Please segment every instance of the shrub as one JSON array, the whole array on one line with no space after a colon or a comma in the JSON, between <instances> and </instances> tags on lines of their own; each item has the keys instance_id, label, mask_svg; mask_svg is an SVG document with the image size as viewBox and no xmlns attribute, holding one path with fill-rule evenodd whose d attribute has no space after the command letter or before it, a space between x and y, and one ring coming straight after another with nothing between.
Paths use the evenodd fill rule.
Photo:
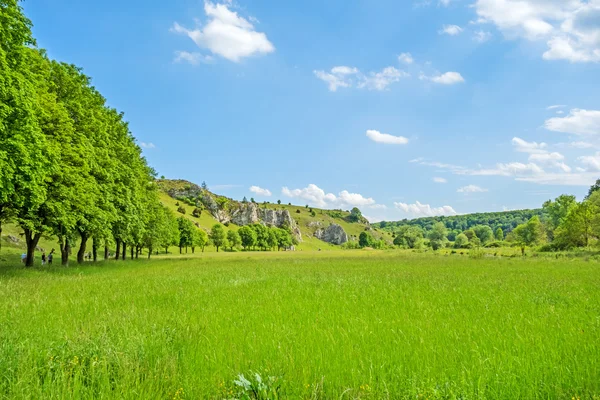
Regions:
<instances>
[{"instance_id":1,"label":"shrub","mask_svg":"<svg viewBox=\"0 0 600 400\"><path fill-rule=\"evenodd\" d=\"M298 208L296 211L297 214L300 214L301 212Z\"/></svg>"},{"instance_id":2,"label":"shrub","mask_svg":"<svg viewBox=\"0 0 600 400\"><path fill-rule=\"evenodd\" d=\"M179 206L177 210L180 213L185 215L186 214L186 210L183 206Z\"/></svg>"},{"instance_id":3,"label":"shrub","mask_svg":"<svg viewBox=\"0 0 600 400\"><path fill-rule=\"evenodd\" d=\"M202 210L199 208L195 208L192 213L192 217L193 216L197 218L199 218L201 216Z\"/></svg>"}]
</instances>

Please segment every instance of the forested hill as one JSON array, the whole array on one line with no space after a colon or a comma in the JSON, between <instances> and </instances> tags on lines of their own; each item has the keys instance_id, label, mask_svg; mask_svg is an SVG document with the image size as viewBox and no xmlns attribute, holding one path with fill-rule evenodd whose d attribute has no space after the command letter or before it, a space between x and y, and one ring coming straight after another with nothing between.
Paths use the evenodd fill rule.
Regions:
<instances>
[{"instance_id":1,"label":"forested hill","mask_svg":"<svg viewBox=\"0 0 600 400\"><path fill-rule=\"evenodd\" d=\"M427 217L409 220L405 219L400 221L392 222L382 221L371 226L388 231L393 231L402 226L418 226L427 231L431 229L436 222L443 222L449 230L458 231L464 231L478 225L486 225L491 227L494 231L499 227L506 233L510 232L517 226L526 222L534 216L538 216L544 220L544 213L542 209L521 210L501 212L479 213L451 216Z\"/></svg>"}]
</instances>

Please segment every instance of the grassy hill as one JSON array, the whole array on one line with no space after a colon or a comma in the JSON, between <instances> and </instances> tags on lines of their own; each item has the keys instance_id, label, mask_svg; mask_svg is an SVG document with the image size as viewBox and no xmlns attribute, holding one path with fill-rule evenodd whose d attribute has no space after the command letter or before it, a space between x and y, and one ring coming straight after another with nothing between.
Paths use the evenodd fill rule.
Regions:
<instances>
[{"instance_id":1,"label":"grassy hill","mask_svg":"<svg viewBox=\"0 0 600 400\"><path fill-rule=\"evenodd\" d=\"M341 225L351 240L357 240L361 232L369 230L376 239L383 239L391 243L392 239L391 233L373 229L366 220L357 223L349 221L350 212L338 210L327 210L287 204L265 203L260 203L258 207L275 210L287 210L298 225L302 234L302 242L296 246L297 250L328 250L337 249L341 247L324 242L314 237L315 231L321 228L326 228L333 223ZM204 209L200 217L195 217L191 214L196 207L193 199L182 200L185 193L196 194L200 187L188 181L182 180L159 180L158 184L161 191L160 196L161 202L178 216L183 216L207 231L215 224L219 223L208 210ZM241 204L241 202L209 192L215 198L217 203L227 204L230 208ZM226 229L240 229L237 225L231 223L226 225ZM187 211L183 215L177 210L181 206Z\"/></svg>"}]
</instances>

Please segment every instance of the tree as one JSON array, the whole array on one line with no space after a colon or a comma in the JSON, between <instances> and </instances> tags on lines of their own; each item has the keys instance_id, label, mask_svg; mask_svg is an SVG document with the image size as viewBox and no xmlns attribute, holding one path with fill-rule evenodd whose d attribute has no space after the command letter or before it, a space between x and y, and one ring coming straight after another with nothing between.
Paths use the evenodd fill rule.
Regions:
<instances>
[{"instance_id":1,"label":"tree","mask_svg":"<svg viewBox=\"0 0 600 400\"><path fill-rule=\"evenodd\" d=\"M548 232L551 239L554 239L554 232L564 221L570 211L578 205L575 196L565 195L561 195L553 201L549 200L543 204L543 209L548 217ZM590 192L588 196L594 192Z\"/></svg>"},{"instance_id":2,"label":"tree","mask_svg":"<svg viewBox=\"0 0 600 400\"><path fill-rule=\"evenodd\" d=\"M201 185L202 190L207 191L208 191L208 187L205 181L203 181Z\"/></svg>"},{"instance_id":3,"label":"tree","mask_svg":"<svg viewBox=\"0 0 600 400\"><path fill-rule=\"evenodd\" d=\"M498 241L503 241L504 239L504 233L501 227L498 227L495 232L495 239Z\"/></svg>"},{"instance_id":4,"label":"tree","mask_svg":"<svg viewBox=\"0 0 600 400\"><path fill-rule=\"evenodd\" d=\"M525 247L541 244L546 238L545 230L538 216L533 216L527 223L517 226L513 231L513 236L515 243L521 247L522 255L525 255Z\"/></svg>"},{"instance_id":5,"label":"tree","mask_svg":"<svg viewBox=\"0 0 600 400\"><path fill-rule=\"evenodd\" d=\"M219 224L215 224L212 228L209 237L213 245L216 247L216 251L218 252L220 247L225 247L227 244L227 238L226 233L223 227L223 225Z\"/></svg>"},{"instance_id":6,"label":"tree","mask_svg":"<svg viewBox=\"0 0 600 400\"><path fill-rule=\"evenodd\" d=\"M251 203L255 204L256 203L254 198L252 196L250 200L251 202Z\"/></svg>"},{"instance_id":7,"label":"tree","mask_svg":"<svg viewBox=\"0 0 600 400\"><path fill-rule=\"evenodd\" d=\"M179 235L179 242L180 254L182 253L182 249L185 248L187 254L187 248L193 246L194 236L194 229L196 229L191 221L183 217L178 217Z\"/></svg>"},{"instance_id":8,"label":"tree","mask_svg":"<svg viewBox=\"0 0 600 400\"><path fill-rule=\"evenodd\" d=\"M359 238L359 246L362 248L368 247L372 247L374 240L372 236L369 232L364 231L360 233Z\"/></svg>"},{"instance_id":9,"label":"tree","mask_svg":"<svg viewBox=\"0 0 600 400\"><path fill-rule=\"evenodd\" d=\"M256 236L256 245L264 251L268 249L270 245L269 228L261 224L254 224L250 227L255 230Z\"/></svg>"},{"instance_id":10,"label":"tree","mask_svg":"<svg viewBox=\"0 0 600 400\"><path fill-rule=\"evenodd\" d=\"M472 228L463 232L467 237L470 240L477 236Z\"/></svg>"},{"instance_id":11,"label":"tree","mask_svg":"<svg viewBox=\"0 0 600 400\"><path fill-rule=\"evenodd\" d=\"M278 205L281 205L281 200L277 200Z\"/></svg>"},{"instance_id":12,"label":"tree","mask_svg":"<svg viewBox=\"0 0 600 400\"><path fill-rule=\"evenodd\" d=\"M293 238L289 231L285 229L279 228L273 228L276 230L277 236L277 244L278 250L290 248L293 244Z\"/></svg>"},{"instance_id":13,"label":"tree","mask_svg":"<svg viewBox=\"0 0 600 400\"><path fill-rule=\"evenodd\" d=\"M201 216L202 210L198 207L197 207L193 210L192 215L192 216L196 218L200 218ZM184 208L184 212L185 214L185 210Z\"/></svg>"},{"instance_id":14,"label":"tree","mask_svg":"<svg viewBox=\"0 0 600 400\"><path fill-rule=\"evenodd\" d=\"M448 239L447 238L447 229L444 223L438 221L433 227L431 231L428 236L433 250L437 250L443 247L445 243Z\"/></svg>"},{"instance_id":15,"label":"tree","mask_svg":"<svg viewBox=\"0 0 600 400\"><path fill-rule=\"evenodd\" d=\"M256 244L257 237L256 232L255 230L248 226L242 226L238 231L238 233L241 239L241 243L244 249L245 250L246 250L255 246Z\"/></svg>"},{"instance_id":16,"label":"tree","mask_svg":"<svg viewBox=\"0 0 600 400\"><path fill-rule=\"evenodd\" d=\"M395 237L393 243L394 245L402 247L411 249L420 248L422 244L424 236L422 229L418 226L409 226L405 225L400 227L395 233Z\"/></svg>"},{"instance_id":17,"label":"tree","mask_svg":"<svg viewBox=\"0 0 600 400\"><path fill-rule=\"evenodd\" d=\"M242 201L245 205L248 201L246 197L247 196L244 196Z\"/></svg>"},{"instance_id":18,"label":"tree","mask_svg":"<svg viewBox=\"0 0 600 400\"><path fill-rule=\"evenodd\" d=\"M360 210L356 207L353 207L351 211L349 217L348 217L351 222L359 222L362 218L362 214Z\"/></svg>"},{"instance_id":19,"label":"tree","mask_svg":"<svg viewBox=\"0 0 600 400\"><path fill-rule=\"evenodd\" d=\"M600 190L600 179L598 179L590 188L586 197L586 200L590 198L592 194L599 190Z\"/></svg>"},{"instance_id":20,"label":"tree","mask_svg":"<svg viewBox=\"0 0 600 400\"><path fill-rule=\"evenodd\" d=\"M456 238L454 245L454 247L459 249L468 247L469 241L469 240L467 236L463 233L460 233Z\"/></svg>"},{"instance_id":21,"label":"tree","mask_svg":"<svg viewBox=\"0 0 600 400\"><path fill-rule=\"evenodd\" d=\"M192 247L192 253L194 253L196 247L200 247L204 253L204 249L209 240L208 237L207 233L202 229L194 228L193 230Z\"/></svg>"},{"instance_id":22,"label":"tree","mask_svg":"<svg viewBox=\"0 0 600 400\"><path fill-rule=\"evenodd\" d=\"M600 193L596 191L592 193L589 199L585 200L571 209L567 215L562 221L554 233L554 243L558 248L567 249L578 247L588 247L592 236L596 233L597 236L600 232L594 228L599 225L594 223L598 217Z\"/></svg>"},{"instance_id":23,"label":"tree","mask_svg":"<svg viewBox=\"0 0 600 400\"><path fill-rule=\"evenodd\" d=\"M233 230L229 230L227 233L227 240L229 245L231 249L232 250L239 247L242 243L239 233Z\"/></svg>"},{"instance_id":24,"label":"tree","mask_svg":"<svg viewBox=\"0 0 600 400\"><path fill-rule=\"evenodd\" d=\"M494 234L492 230L489 226L485 225L478 225L473 228L472 229L475 234L480 240L483 245L484 245L493 240L494 240Z\"/></svg>"}]
</instances>

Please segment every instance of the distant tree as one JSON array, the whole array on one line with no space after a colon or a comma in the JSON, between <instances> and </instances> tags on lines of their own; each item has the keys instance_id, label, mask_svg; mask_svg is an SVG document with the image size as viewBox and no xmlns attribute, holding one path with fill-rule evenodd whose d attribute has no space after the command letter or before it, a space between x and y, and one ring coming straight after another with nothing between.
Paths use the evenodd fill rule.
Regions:
<instances>
[{"instance_id":1,"label":"distant tree","mask_svg":"<svg viewBox=\"0 0 600 400\"><path fill-rule=\"evenodd\" d=\"M270 246L270 239L269 228L261 224L254 224L250 227L255 230L256 234L256 245L262 249L263 251L267 250Z\"/></svg>"},{"instance_id":2,"label":"distant tree","mask_svg":"<svg viewBox=\"0 0 600 400\"><path fill-rule=\"evenodd\" d=\"M363 231L359 236L359 246L362 248L368 247L372 247L374 240L371 234L365 231Z\"/></svg>"},{"instance_id":3,"label":"distant tree","mask_svg":"<svg viewBox=\"0 0 600 400\"><path fill-rule=\"evenodd\" d=\"M205 181L203 181L201 185L201 188L206 191L208 191L208 187Z\"/></svg>"},{"instance_id":4,"label":"distant tree","mask_svg":"<svg viewBox=\"0 0 600 400\"><path fill-rule=\"evenodd\" d=\"M193 232L192 243L192 253L194 253L196 247L200 247L204 253L204 249L208 242L208 236L206 232L202 229L194 228Z\"/></svg>"},{"instance_id":5,"label":"distant tree","mask_svg":"<svg viewBox=\"0 0 600 400\"><path fill-rule=\"evenodd\" d=\"M473 229L470 229L463 232L467 237L469 240L470 242L475 236L476 238L476 235Z\"/></svg>"},{"instance_id":6,"label":"distant tree","mask_svg":"<svg viewBox=\"0 0 600 400\"><path fill-rule=\"evenodd\" d=\"M219 224L215 224L212 228L209 237L212 243L216 247L216 251L219 252L219 248L227 246L227 237L223 225Z\"/></svg>"},{"instance_id":7,"label":"distant tree","mask_svg":"<svg viewBox=\"0 0 600 400\"><path fill-rule=\"evenodd\" d=\"M598 179L590 188L586 197L586 199L590 198L592 194L599 190L600 190L600 179Z\"/></svg>"},{"instance_id":8,"label":"distant tree","mask_svg":"<svg viewBox=\"0 0 600 400\"><path fill-rule=\"evenodd\" d=\"M245 205L248 201L246 197L247 196L244 196L242 201Z\"/></svg>"},{"instance_id":9,"label":"distant tree","mask_svg":"<svg viewBox=\"0 0 600 400\"><path fill-rule=\"evenodd\" d=\"M463 232L456 237L454 247L459 249L461 248L465 248L468 246L469 242L469 239Z\"/></svg>"},{"instance_id":10,"label":"distant tree","mask_svg":"<svg viewBox=\"0 0 600 400\"><path fill-rule=\"evenodd\" d=\"M480 240L483 245L484 245L493 240L494 240L494 234L492 230L489 226L485 225L478 225L473 228L472 228L475 234Z\"/></svg>"},{"instance_id":11,"label":"distant tree","mask_svg":"<svg viewBox=\"0 0 600 400\"><path fill-rule=\"evenodd\" d=\"M165 176L163 175L162 174L160 179L162 180L165 180Z\"/></svg>"},{"instance_id":12,"label":"distant tree","mask_svg":"<svg viewBox=\"0 0 600 400\"><path fill-rule=\"evenodd\" d=\"M532 246L540 244L546 239L546 236L544 228L538 216L533 216L527 223L517 226L512 232L515 243L521 247L522 255L525 255L525 248L528 246Z\"/></svg>"},{"instance_id":13,"label":"distant tree","mask_svg":"<svg viewBox=\"0 0 600 400\"><path fill-rule=\"evenodd\" d=\"M279 228L275 227L269 227L268 230L268 239L267 237L268 246L271 250L279 246L278 245L279 231L278 233Z\"/></svg>"},{"instance_id":14,"label":"distant tree","mask_svg":"<svg viewBox=\"0 0 600 400\"><path fill-rule=\"evenodd\" d=\"M278 205L281 205L281 200L277 200Z\"/></svg>"},{"instance_id":15,"label":"distant tree","mask_svg":"<svg viewBox=\"0 0 600 400\"><path fill-rule=\"evenodd\" d=\"M290 202L287 204L290 206L293 204Z\"/></svg>"},{"instance_id":16,"label":"distant tree","mask_svg":"<svg viewBox=\"0 0 600 400\"><path fill-rule=\"evenodd\" d=\"M393 244L400 247L413 249L420 248L423 242L424 234L422 229L418 226L409 226L405 225L400 227L394 234L395 236Z\"/></svg>"},{"instance_id":17,"label":"distant tree","mask_svg":"<svg viewBox=\"0 0 600 400\"><path fill-rule=\"evenodd\" d=\"M353 207L351 211L349 216L349 220L352 222L357 222L361 220L362 216L362 214L360 210L356 207Z\"/></svg>"},{"instance_id":18,"label":"distant tree","mask_svg":"<svg viewBox=\"0 0 600 400\"><path fill-rule=\"evenodd\" d=\"M242 226L238 231L238 233L240 237L242 246L243 246L244 250L246 250L255 246L257 237L256 232L255 230L248 226Z\"/></svg>"},{"instance_id":19,"label":"distant tree","mask_svg":"<svg viewBox=\"0 0 600 400\"><path fill-rule=\"evenodd\" d=\"M311 209L310 214L312 217L316 217L316 214L314 210L312 210Z\"/></svg>"},{"instance_id":20,"label":"distant tree","mask_svg":"<svg viewBox=\"0 0 600 400\"><path fill-rule=\"evenodd\" d=\"M242 243L239 233L233 230L229 230L227 233L227 240L229 245L231 249L232 250L239 247Z\"/></svg>"},{"instance_id":21,"label":"distant tree","mask_svg":"<svg viewBox=\"0 0 600 400\"><path fill-rule=\"evenodd\" d=\"M309 208L309 205L307 204L306 203L305 208Z\"/></svg>"},{"instance_id":22,"label":"distant tree","mask_svg":"<svg viewBox=\"0 0 600 400\"><path fill-rule=\"evenodd\" d=\"M277 230L277 245L279 250L283 249L287 249L293 245L293 238L289 231L280 228L276 228Z\"/></svg>"},{"instance_id":23,"label":"distant tree","mask_svg":"<svg viewBox=\"0 0 600 400\"><path fill-rule=\"evenodd\" d=\"M503 241L504 239L504 233L501 227L498 227L495 232L495 239L498 241Z\"/></svg>"},{"instance_id":24,"label":"distant tree","mask_svg":"<svg viewBox=\"0 0 600 400\"><path fill-rule=\"evenodd\" d=\"M443 247L447 239L447 229L444 223L438 221L433 227L428 236L433 250L437 250Z\"/></svg>"},{"instance_id":25,"label":"distant tree","mask_svg":"<svg viewBox=\"0 0 600 400\"><path fill-rule=\"evenodd\" d=\"M252 203L256 203L254 198L252 196L250 200L251 202Z\"/></svg>"},{"instance_id":26,"label":"distant tree","mask_svg":"<svg viewBox=\"0 0 600 400\"><path fill-rule=\"evenodd\" d=\"M298 214L302 213L301 212L300 209L297 209L296 212Z\"/></svg>"}]
</instances>

